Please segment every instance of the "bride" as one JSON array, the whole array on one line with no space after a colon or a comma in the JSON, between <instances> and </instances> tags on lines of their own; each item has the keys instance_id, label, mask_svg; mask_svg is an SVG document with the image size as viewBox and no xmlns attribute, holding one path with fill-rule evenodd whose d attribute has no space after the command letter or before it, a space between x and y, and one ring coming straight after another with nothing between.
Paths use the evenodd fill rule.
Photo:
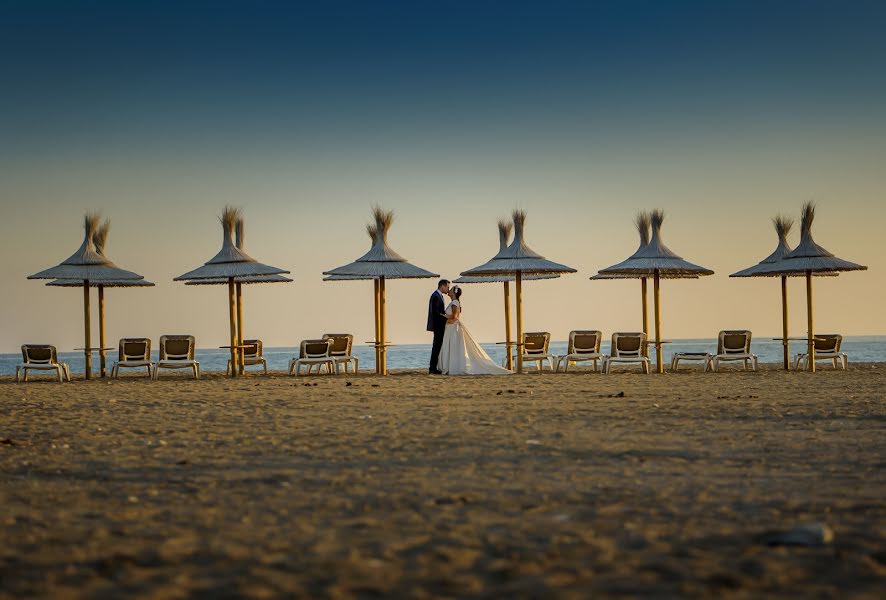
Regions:
<instances>
[{"instance_id":1,"label":"bride","mask_svg":"<svg viewBox=\"0 0 886 600\"><path fill-rule=\"evenodd\" d=\"M447 319L442 346L438 363L438 368L443 374L456 375L487 375L508 374L512 372L497 365L471 336L461 319L461 309L460 298L463 292L459 286L454 286L449 290L448 295L452 300L445 310Z\"/></svg>"}]
</instances>

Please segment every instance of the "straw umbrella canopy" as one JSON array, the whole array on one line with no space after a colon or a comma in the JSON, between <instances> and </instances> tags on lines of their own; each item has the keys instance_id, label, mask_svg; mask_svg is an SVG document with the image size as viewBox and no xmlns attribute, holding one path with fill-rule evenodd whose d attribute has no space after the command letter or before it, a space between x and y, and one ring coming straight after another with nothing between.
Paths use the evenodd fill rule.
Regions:
<instances>
[{"instance_id":1,"label":"straw umbrella canopy","mask_svg":"<svg viewBox=\"0 0 886 600\"><path fill-rule=\"evenodd\" d=\"M323 273L326 277L323 281L335 281L374 280L375 296L375 325L376 373L383 375L387 375L386 352L388 344L386 340L386 283L387 279L412 279L435 278L439 275L411 264L388 245L388 234L394 221L394 213L375 206L372 212L374 222L366 227L372 241L372 246L368 252L353 262Z\"/></svg>"},{"instance_id":2,"label":"straw umbrella canopy","mask_svg":"<svg viewBox=\"0 0 886 600\"><path fill-rule=\"evenodd\" d=\"M242 347L244 342L243 309L242 286L266 283L288 283L294 280L282 275L254 275L252 276L235 277L235 288L237 323L237 345ZM235 223L235 247L241 251L245 251L245 225L244 220L241 216ZM201 279L189 281L184 285L225 285L229 282L221 277L214 279ZM238 370L242 376L245 372L245 354L241 352Z\"/></svg>"},{"instance_id":3,"label":"straw umbrella canopy","mask_svg":"<svg viewBox=\"0 0 886 600\"><path fill-rule=\"evenodd\" d=\"M522 283L525 275L554 274L575 273L576 269L548 260L540 254L529 248L524 239L526 212L522 210L514 210L513 215L514 237L513 242L484 264L461 273L462 276L514 276L516 296L517 356L517 373L523 373L523 361L522 342L523 330L522 307Z\"/></svg>"},{"instance_id":4,"label":"straw umbrella canopy","mask_svg":"<svg viewBox=\"0 0 886 600\"><path fill-rule=\"evenodd\" d=\"M760 276L805 276L807 301L807 337L808 371L815 372L813 301L812 279L813 275L831 274L835 275L847 271L867 270L867 267L837 257L814 241L811 230L815 214L815 205L810 202L803 205L801 220L801 238L797 247L785 255L780 260L760 266L757 272Z\"/></svg>"},{"instance_id":5,"label":"straw umbrella canopy","mask_svg":"<svg viewBox=\"0 0 886 600\"><path fill-rule=\"evenodd\" d=\"M598 273L590 277L591 281L632 280L640 279L641 285L642 332L648 336L648 295L647 284L648 276L644 274L623 273L611 274ZM640 211L635 217L635 225L640 237L640 244L637 253L650 243L651 215L645 211ZM663 274L661 278L678 279L698 279L698 274ZM643 351L648 357L648 346Z\"/></svg>"},{"instance_id":6,"label":"straw umbrella canopy","mask_svg":"<svg viewBox=\"0 0 886 600\"><path fill-rule=\"evenodd\" d=\"M783 351L783 370L790 370L790 354L788 324L787 278L804 276L800 273L789 273L777 274L764 272L766 268L784 259L792 250L786 239L794 225L793 219L782 215L778 215L772 219L778 241L775 250L768 256L757 264L730 275L730 277L742 278L753 277L779 277L781 281L781 297L783 333L782 337ZM816 273L816 275L836 275L832 273Z\"/></svg>"},{"instance_id":7,"label":"straw umbrella canopy","mask_svg":"<svg viewBox=\"0 0 886 600\"><path fill-rule=\"evenodd\" d=\"M514 275L477 275L473 276L463 276L455 279L453 283L462 284L493 283L503 283L505 330L506 365L507 369L513 369L512 347L514 344L511 334L510 289L510 283L517 279ZM499 235L499 254L505 251L510 242L511 234L513 230L513 224L501 218L497 223ZM538 280L558 278L560 274L549 273L545 274L523 275L523 281L532 280Z\"/></svg>"},{"instance_id":8,"label":"straw umbrella canopy","mask_svg":"<svg viewBox=\"0 0 886 600\"><path fill-rule=\"evenodd\" d=\"M113 287L117 288L152 287L156 284L143 279L137 280L118 279L120 280L101 280L89 282L89 287L97 288L98 300L99 322L100 377L104 378L107 374L106 363L105 309L104 292L105 288ZM106 257L105 249L110 229L110 222L107 218L96 230L93 235L93 242L96 252L100 255ZM59 279L45 284L52 287L82 287L86 286L85 280L69 279Z\"/></svg>"},{"instance_id":9,"label":"straw umbrella canopy","mask_svg":"<svg viewBox=\"0 0 886 600\"><path fill-rule=\"evenodd\" d=\"M187 281L225 279L228 285L229 323L231 359L231 377L237 377L238 371L233 365L238 365L239 347L237 331L236 302L236 279L240 277L248 277L287 274L289 271L260 263L237 247L234 242L234 235L237 221L241 219L241 210L226 206L220 218L223 236L222 248L216 255L202 266L177 277L174 281Z\"/></svg>"},{"instance_id":10,"label":"straw umbrella canopy","mask_svg":"<svg viewBox=\"0 0 886 600\"><path fill-rule=\"evenodd\" d=\"M84 240L79 249L70 257L58 265L32 275L27 279L60 279L80 281L83 288L85 377L88 381L92 375L90 311L90 300L89 287L98 282L112 282L142 280L144 276L119 268L105 256L98 253L94 245L94 236L99 227L99 218L98 214L88 213L84 220Z\"/></svg>"},{"instance_id":11,"label":"straw umbrella canopy","mask_svg":"<svg viewBox=\"0 0 886 600\"><path fill-rule=\"evenodd\" d=\"M668 248L662 241L661 228L664 218L663 211L653 210L650 215L651 236L648 244L639 248L632 256L618 264L600 270L599 273L606 275L613 274L630 274L639 276L653 277L653 283L656 361L657 373L664 373L662 349L660 298L660 279L665 278L685 278L689 276L703 276L712 275L713 271L687 261Z\"/></svg>"}]
</instances>

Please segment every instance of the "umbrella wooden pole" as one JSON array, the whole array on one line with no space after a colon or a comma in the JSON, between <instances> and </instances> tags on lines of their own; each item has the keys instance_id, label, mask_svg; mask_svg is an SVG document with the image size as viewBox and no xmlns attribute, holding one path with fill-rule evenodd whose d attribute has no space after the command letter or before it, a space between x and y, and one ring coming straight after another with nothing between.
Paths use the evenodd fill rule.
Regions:
<instances>
[{"instance_id":1,"label":"umbrella wooden pole","mask_svg":"<svg viewBox=\"0 0 886 600\"><path fill-rule=\"evenodd\" d=\"M105 351L106 343L105 331L104 290L104 286L98 286L98 300L99 322L99 340L100 346L99 350L100 354L100 378L106 378L106 355Z\"/></svg>"},{"instance_id":2,"label":"umbrella wooden pole","mask_svg":"<svg viewBox=\"0 0 886 600\"><path fill-rule=\"evenodd\" d=\"M378 279L373 279L374 287L374 325L375 347L375 363L376 373L379 374L380 362L380 324L379 301L379 290L380 288Z\"/></svg>"},{"instance_id":3,"label":"umbrella wooden pole","mask_svg":"<svg viewBox=\"0 0 886 600\"><path fill-rule=\"evenodd\" d=\"M662 352L660 297L660 281L659 272L656 270L654 274L653 284L654 290L654 312L656 359L656 371L659 373L664 373L664 368Z\"/></svg>"},{"instance_id":4,"label":"umbrella wooden pole","mask_svg":"<svg viewBox=\"0 0 886 600\"><path fill-rule=\"evenodd\" d=\"M518 270L515 277L516 299L516 313L517 343L516 348L517 364L516 371L519 375L523 373L523 348L522 344L523 334L522 295L522 272Z\"/></svg>"},{"instance_id":5,"label":"umbrella wooden pole","mask_svg":"<svg viewBox=\"0 0 886 600\"><path fill-rule=\"evenodd\" d=\"M790 358L788 322L787 276L781 276L781 289L782 311L783 341L783 366L784 370L790 370Z\"/></svg>"},{"instance_id":6,"label":"umbrella wooden pole","mask_svg":"<svg viewBox=\"0 0 886 600\"><path fill-rule=\"evenodd\" d=\"M236 299L237 323L237 346L243 346L244 335L243 330L243 311L242 288L242 283L237 282L235 287ZM238 352L240 359L238 365L239 374L243 376L245 369L245 353L243 348L238 348Z\"/></svg>"},{"instance_id":7,"label":"umbrella wooden pole","mask_svg":"<svg viewBox=\"0 0 886 600\"><path fill-rule=\"evenodd\" d=\"M386 316L385 277L379 278L379 289L380 295L379 310L380 316L379 323L380 343L381 341L380 354L380 369L379 374L383 375L387 375L386 356L386 349L387 345L386 338Z\"/></svg>"},{"instance_id":8,"label":"umbrella wooden pole","mask_svg":"<svg viewBox=\"0 0 886 600\"><path fill-rule=\"evenodd\" d=\"M503 284L504 288L504 309L506 334L505 338L506 342L506 369L513 370L512 346L511 325L510 302L510 289L509 282L505 281Z\"/></svg>"},{"instance_id":9,"label":"umbrella wooden pole","mask_svg":"<svg viewBox=\"0 0 886 600\"><path fill-rule=\"evenodd\" d=\"M646 276L641 278L642 310L642 332L646 335L648 341L648 319L647 280ZM648 357L648 345L644 347L643 352L644 356Z\"/></svg>"},{"instance_id":10,"label":"umbrella wooden pole","mask_svg":"<svg viewBox=\"0 0 886 600\"><path fill-rule=\"evenodd\" d=\"M236 316L235 305L235 285L233 277L229 277L228 282L229 321L230 329L230 353L231 377L236 378L238 374L238 359L237 338Z\"/></svg>"},{"instance_id":11,"label":"umbrella wooden pole","mask_svg":"<svg viewBox=\"0 0 886 600\"><path fill-rule=\"evenodd\" d=\"M92 375L91 370L92 365L91 354L91 328L90 323L91 319L90 302L90 292L89 281L85 279L83 289L84 307L85 347L84 351L85 355L85 379L90 380Z\"/></svg>"},{"instance_id":12,"label":"umbrella wooden pole","mask_svg":"<svg viewBox=\"0 0 886 600\"><path fill-rule=\"evenodd\" d=\"M807 348L808 370L813 373L815 372L815 354L814 341L813 302L812 279L812 272L807 269L806 274L807 310Z\"/></svg>"}]
</instances>

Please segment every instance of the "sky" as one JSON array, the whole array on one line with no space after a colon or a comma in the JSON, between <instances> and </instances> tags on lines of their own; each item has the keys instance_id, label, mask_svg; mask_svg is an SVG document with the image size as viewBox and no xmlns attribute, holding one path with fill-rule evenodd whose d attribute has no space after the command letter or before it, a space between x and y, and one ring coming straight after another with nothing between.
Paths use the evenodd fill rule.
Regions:
<instances>
[{"instance_id":1,"label":"sky","mask_svg":"<svg viewBox=\"0 0 886 600\"><path fill-rule=\"evenodd\" d=\"M15 352L24 342L50 342L65 350L83 346L82 295L78 290L48 288L26 276L59 263L80 247L84 212L99 211L113 223L106 253L119 265L157 283L155 288L107 291L108 339L192 332L202 348L227 343L227 298L223 288L185 286L171 280L214 256L221 244L217 217L226 204L242 207L247 228L246 250L260 261L291 270L294 284L248 287L244 331L271 346L290 346L328 331L351 331L359 342L372 339L372 283L323 283L321 272L357 259L369 246L364 230L373 203L397 213L389 244L413 263L452 279L497 252L496 221L518 207L528 211L526 238L531 248L579 273L525 285L526 330L546 330L562 341L571 329L636 330L640 327L639 282L589 282L589 275L632 254L638 243L631 221L637 210L664 209L664 240L676 253L717 273L701 280L665 282L662 287L664 338L714 337L721 328L749 328L762 337L781 332L778 281L731 279L727 275L767 257L776 243L770 220L779 211L798 217L803 201L817 201L816 241L841 257L868 265L871 270L815 281L816 328L851 335L886 334L883 226L886 206L886 3L840 1L382 2L145 2L0 0L0 272L4 286L0 325L0 352ZM388 287L389 338L396 343L430 342L423 325L434 281L392 281ZM476 338L491 342L503 339L501 286L475 285L465 289L463 317ZM804 287L800 279L790 283L791 334L805 334Z\"/></svg>"}]
</instances>

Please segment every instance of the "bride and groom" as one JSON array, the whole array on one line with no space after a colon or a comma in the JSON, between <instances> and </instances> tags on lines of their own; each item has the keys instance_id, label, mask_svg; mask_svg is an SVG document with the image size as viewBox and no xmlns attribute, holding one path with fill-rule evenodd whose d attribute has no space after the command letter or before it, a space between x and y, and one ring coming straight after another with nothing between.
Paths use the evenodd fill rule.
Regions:
<instances>
[{"instance_id":1,"label":"bride and groom","mask_svg":"<svg viewBox=\"0 0 886 600\"><path fill-rule=\"evenodd\" d=\"M512 372L497 365L472 337L461 319L462 309L460 301L462 290L458 285L450 287L450 282L444 279L439 281L437 290L430 296L427 329L434 334L429 373L434 374L465 375L484 375L508 374ZM446 297L450 300L447 306Z\"/></svg>"}]
</instances>

